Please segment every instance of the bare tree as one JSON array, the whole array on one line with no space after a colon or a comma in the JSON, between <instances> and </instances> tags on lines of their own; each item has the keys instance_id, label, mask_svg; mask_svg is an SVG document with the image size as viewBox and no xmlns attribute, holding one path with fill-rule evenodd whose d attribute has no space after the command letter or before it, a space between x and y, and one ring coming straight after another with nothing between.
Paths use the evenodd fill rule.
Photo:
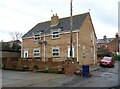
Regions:
<instances>
[{"instance_id":1,"label":"bare tree","mask_svg":"<svg viewBox=\"0 0 120 89\"><path fill-rule=\"evenodd\" d=\"M9 32L11 37L13 41L17 40L21 40L19 39L21 38L23 34L17 31L13 32Z\"/></svg>"}]
</instances>

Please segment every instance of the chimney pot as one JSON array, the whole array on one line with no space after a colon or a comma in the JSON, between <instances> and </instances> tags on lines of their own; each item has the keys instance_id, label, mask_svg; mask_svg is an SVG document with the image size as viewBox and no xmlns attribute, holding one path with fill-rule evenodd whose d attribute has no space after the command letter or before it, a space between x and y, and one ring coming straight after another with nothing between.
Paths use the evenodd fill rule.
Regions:
<instances>
[{"instance_id":1,"label":"chimney pot","mask_svg":"<svg viewBox=\"0 0 120 89\"><path fill-rule=\"evenodd\" d=\"M106 35L102 38L105 40L107 38Z\"/></svg>"},{"instance_id":2,"label":"chimney pot","mask_svg":"<svg viewBox=\"0 0 120 89\"><path fill-rule=\"evenodd\" d=\"M57 12L56 15L57 17Z\"/></svg>"}]
</instances>

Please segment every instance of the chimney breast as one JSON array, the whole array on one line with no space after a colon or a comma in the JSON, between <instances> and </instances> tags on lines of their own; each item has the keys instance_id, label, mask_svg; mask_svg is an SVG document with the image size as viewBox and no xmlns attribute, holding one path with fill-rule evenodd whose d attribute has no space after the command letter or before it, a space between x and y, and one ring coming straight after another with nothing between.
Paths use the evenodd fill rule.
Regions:
<instances>
[{"instance_id":1,"label":"chimney breast","mask_svg":"<svg viewBox=\"0 0 120 89\"><path fill-rule=\"evenodd\" d=\"M53 13L53 16L51 18L51 27L54 26L58 25L59 23L59 18L56 13L55 16Z\"/></svg>"}]
</instances>

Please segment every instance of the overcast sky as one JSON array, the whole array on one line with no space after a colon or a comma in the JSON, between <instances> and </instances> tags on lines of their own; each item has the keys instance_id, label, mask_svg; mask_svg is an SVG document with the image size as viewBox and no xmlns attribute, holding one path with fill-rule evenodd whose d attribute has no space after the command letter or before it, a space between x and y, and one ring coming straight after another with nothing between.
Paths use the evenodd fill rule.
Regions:
<instances>
[{"instance_id":1,"label":"overcast sky","mask_svg":"<svg viewBox=\"0 0 120 89\"><path fill-rule=\"evenodd\" d=\"M24 34L34 27L36 24L42 22L47 21L51 19L52 14L51 10L54 12L52 13L57 13L60 19L61 18L70 16L70 0L0 0L0 40L7 41L11 40L10 34L9 34L10 32L19 31L19 32ZM95 30L96 34L98 39L103 38L104 34L105 35L108 37L115 37L115 35L118 31L118 1L120 0L73 0L73 15L81 14L89 11L90 8L90 12L92 20Z\"/></svg>"}]
</instances>

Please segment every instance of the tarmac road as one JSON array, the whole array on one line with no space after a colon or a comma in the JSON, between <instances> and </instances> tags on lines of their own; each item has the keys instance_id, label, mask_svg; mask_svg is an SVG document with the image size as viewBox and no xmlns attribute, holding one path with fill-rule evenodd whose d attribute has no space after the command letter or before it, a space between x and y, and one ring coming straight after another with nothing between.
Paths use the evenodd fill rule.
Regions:
<instances>
[{"instance_id":1,"label":"tarmac road","mask_svg":"<svg viewBox=\"0 0 120 89\"><path fill-rule=\"evenodd\" d=\"M79 76L74 78L71 82L67 82L67 83L62 85L64 88L64 86L67 87L65 86L70 87L113 87L118 86L118 62L116 62L115 65L115 67L111 68L101 67L99 70L95 71L94 72L91 77L87 78L85 78L79 77Z\"/></svg>"},{"instance_id":2,"label":"tarmac road","mask_svg":"<svg viewBox=\"0 0 120 89\"><path fill-rule=\"evenodd\" d=\"M63 83L65 83L72 80L74 77L75 76L70 76L62 74L45 73L41 73L37 72L38 73L33 72L29 72L23 71L25 72L17 71L3 70L2 73L2 87L52 87L59 86Z\"/></svg>"},{"instance_id":3,"label":"tarmac road","mask_svg":"<svg viewBox=\"0 0 120 89\"><path fill-rule=\"evenodd\" d=\"M98 70L94 71L91 77L87 78L83 78L82 76L70 75L59 74L45 73L39 73L31 72L23 71L25 72L20 71L16 71L4 70L2 72L2 86L5 87L113 87L118 85L118 63L116 63L114 68L106 68L102 67Z\"/></svg>"}]
</instances>

